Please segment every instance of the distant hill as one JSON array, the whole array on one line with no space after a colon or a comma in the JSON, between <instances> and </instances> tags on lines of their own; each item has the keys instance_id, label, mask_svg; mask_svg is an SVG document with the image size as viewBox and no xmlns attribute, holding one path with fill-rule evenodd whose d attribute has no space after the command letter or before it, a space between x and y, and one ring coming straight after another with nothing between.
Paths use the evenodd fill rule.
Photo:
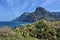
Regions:
<instances>
[{"instance_id":1,"label":"distant hill","mask_svg":"<svg viewBox=\"0 0 60 40\"><path fill-rule=\"evenodd\" d=\"M21 16L13 20L14 21L19 21L28 22L32 22L37 21L43 19L50 20L48 21L53 21L60 20L60 12L50 12L41 7L37 7L35 11L30 13L28 12L23 13Z\"/></svg>"}]
</instances>

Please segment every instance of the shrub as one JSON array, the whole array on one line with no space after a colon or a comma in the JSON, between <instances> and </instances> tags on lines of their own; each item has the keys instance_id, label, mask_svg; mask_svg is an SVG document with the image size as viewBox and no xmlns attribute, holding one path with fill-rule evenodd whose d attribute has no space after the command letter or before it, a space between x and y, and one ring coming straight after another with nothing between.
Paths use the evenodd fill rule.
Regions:
<instances>
[{"instance_id":1,"label":"shrub","mask_svg":"<svg viewBox=\"0 0 60 40\"><path fill-rule=\"evenodd\" d=\"M35 34L37 38L42 38L52 40L56 40L57 38L56 33L57 35L56 28L52 25L50 25L48 21L44 20L40 20L42 21L38 21L37 23L33 24L33 28L34 27L30 33L31 36L35 37ZM31 25L31 27L32 27L32 26ZM36 30L33 30L34 29Z\"/></svg>"},{"instance_id":2,"label":"shrub","mask_svg":"<svg viewBox=\"0 0 60 40\"><path fill-rule=\"evenodd\" d=\"M56 37L57 33L56 29L53 24L52 26L50 23L51 22L49 22L45 20L41 20L32 24L25 25L24 27L18 27L14 29L12 29L7 27L3 28L0 29L0 39L3 40L36 40L36 38L43 39L53 40L57 40L57 35Z\"/></svg>"}]
</instances>

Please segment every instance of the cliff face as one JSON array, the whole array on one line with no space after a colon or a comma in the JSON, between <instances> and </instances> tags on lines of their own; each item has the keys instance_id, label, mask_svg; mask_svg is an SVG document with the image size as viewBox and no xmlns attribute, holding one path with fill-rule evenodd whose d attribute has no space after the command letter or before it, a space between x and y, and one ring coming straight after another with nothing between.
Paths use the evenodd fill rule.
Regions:
<instances>
[{"instance_id":1,"label":"cliff face","mask_svg":"<svg viewBox=\"0 0 60 40\"><path fill-rule=\"evenodd\" d=\"M37 7L35 11L36 12L28 13L30 12L24 13L19 17L12 21L21 21L28 22L32 22L37 21L43 19L50 20L51 21L60 20L60 14L59 16L60 12L49 12L43 8L41 7ZM58 13L58 14L57 15L57 13Z\"/></svg>"}]
</instances>

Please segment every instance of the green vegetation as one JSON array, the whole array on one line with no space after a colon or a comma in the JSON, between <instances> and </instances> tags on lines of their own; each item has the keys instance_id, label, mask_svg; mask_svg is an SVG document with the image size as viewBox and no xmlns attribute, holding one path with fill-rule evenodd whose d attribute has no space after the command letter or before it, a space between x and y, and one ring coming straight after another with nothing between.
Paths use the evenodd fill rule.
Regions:
<instances>
[{"instance_id":1,"label":"green vegetation","mask_svg":"<svg viewBox=\"0 0 60 40\"><path fill-rule=\"evenodd\" d=\"M0 28L0 39L3 40L35 40L39 39L52 40L60 40L60 35L59 37L60 33L59 29L55 28L55 26L51 24L52 23L45 20L41 20L36 22L35 23L26 25L23 27L18 27L13 29L8 27Z\"/></svg>"}]
</instances>

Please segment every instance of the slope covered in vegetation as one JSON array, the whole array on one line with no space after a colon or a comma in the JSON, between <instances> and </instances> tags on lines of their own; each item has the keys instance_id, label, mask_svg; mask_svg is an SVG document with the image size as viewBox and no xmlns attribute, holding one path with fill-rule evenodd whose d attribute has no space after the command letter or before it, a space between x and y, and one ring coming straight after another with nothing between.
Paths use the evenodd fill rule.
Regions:
<instances>
[{"instance_id":1,"label":"slope covered in vegetation","mask_svg":"<svg viewBox=\"0 0 60 40\"><path fill-rule=\"evenodd\" d=\"M26 25L23 27L18 27L13 29L8 27L2 28L0 28L0 39L3 40L35 40L39 39L52 40L60 40L56 38L58 37L57 30L54 26L55 25L51 25L51 23L45 20L41 20L36 22L35 23Z\"/></svg>"}]
</instances>

